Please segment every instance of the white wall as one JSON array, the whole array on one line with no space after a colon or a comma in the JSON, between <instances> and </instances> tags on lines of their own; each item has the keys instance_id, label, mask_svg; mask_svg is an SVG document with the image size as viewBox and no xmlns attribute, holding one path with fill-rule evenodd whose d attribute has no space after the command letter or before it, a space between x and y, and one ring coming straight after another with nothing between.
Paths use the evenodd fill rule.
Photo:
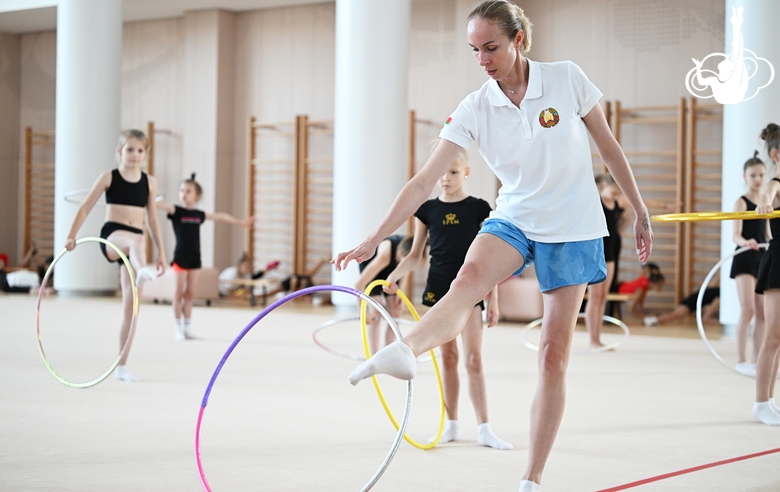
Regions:
<instances>
[{"instance_id":1,"label":"white wall","mask_svg":"<svg viewBox=\"0 0 780 492\"><path fill-rule=\"evenodd\" d=\"M571 59L580 65L609 100L619 99L626 105L674 104L680 96L686 96L683 79L692 58L723 49L723 0L631 2L623 0L526 0L521 2L535 26L530 58L541 61ZM333 118L335 21L335 7L333 3L236 13L219 17L223 34L233 26L233 35L217 39L218 64L233 74L231 84L221 86L216 106L218 124L232 126L231 130L217 134L215 162L227 168L231 178L223 181L220 170L213 184L206 185L206 193L216 193L215 186L230 183L229 194L213 202L220 209L243 217L246 208L245 175L246 118L251 115L268 122L290 121L298 114L307 114L315 120ZM176 201L179 181L193 170L193 164L184 160L185 88L197 74L187 74L185 66L187 43L184 18L126 23L124 29L122 105L122 127L144 127L149 119L156 123L156 173L166 199ZM418 125L418 164L427 156L426 140L437 135L440 126L466 94L478 88L486 78L474 61L465 39L466 19L474 0L413 0L412 7L409 84L409 108L417 110L417 117L435 122L432 126ZM48 130L54 129L54 72L55 37L53 32L21 35L21 71L20 124ZM475 151L471 153L473 174L468 183L468 192L492 201L497 184ZM217 238L227 237L214 253L217 266L222 268L243 250L245 231L231 226ZM169 254L174 239L164 217L160 217Z\"/></svg>"}]
</instances>

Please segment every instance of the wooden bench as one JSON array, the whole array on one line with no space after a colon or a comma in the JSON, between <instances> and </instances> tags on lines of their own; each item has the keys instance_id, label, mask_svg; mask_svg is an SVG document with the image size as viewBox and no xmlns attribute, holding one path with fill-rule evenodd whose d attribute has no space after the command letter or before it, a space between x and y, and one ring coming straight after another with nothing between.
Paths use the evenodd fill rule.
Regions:
<instances>
[{"instance_id":1,"label":"wooden bench","mask_svg":"<svg viewBox=\"0 0 780 492\"><path fill-rule=\"evenodd\" d=\"M621 306L625 302L633 299L635 297L631 294L627 294L615 293L608 293L607 301L614 303L617 308L617 316L614 316L618 319L622 319ZM588 299L587 290L584 296L584 300Z\"/></svg>"}]
</instances>

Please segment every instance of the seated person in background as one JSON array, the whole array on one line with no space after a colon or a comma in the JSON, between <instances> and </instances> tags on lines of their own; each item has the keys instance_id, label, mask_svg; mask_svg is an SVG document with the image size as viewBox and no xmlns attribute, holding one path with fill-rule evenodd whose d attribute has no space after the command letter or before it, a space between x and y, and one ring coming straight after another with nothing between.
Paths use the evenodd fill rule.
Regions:
<instances>
[{"instance_id":1,"label":"seated person in background","mask_svg":"<svg viewBox=\"0 0 780 492\"><path fill-rule=\"evenodd\" d=\"M634 294L634 301L631 308L631 314L640 315L644 313L644 301L648 290L653 290L660 291L663 286L665 280L658 265L653 262L647 262L643 267L638 277L633 280L620 283L618 289L619 294Z\"/></svg>"},{"instance_id":2,"label":"seated person in background","mask_svg":"<svg viewBox=\"0 0 780 492\"><path fill-rule=\"evenodd\" d=\"M643 326L653 326L658 324L685 317L689 314L695 312L697 300L699 292L697 291L684 299L673 311L653 316L648 316L643 319ZM705 323L714 319L719 309L719 286L715 286L706 288L702 302L703 309L702 314L702 319Z\"/></svg>"},{"instance_id":3,"label":"seated person in background","mask_svg":"<svg viewBox=\"0 0 780 492\"><path fill-rule=\"evenodd\" d=\"M0 291L11 293L28 293L34 289L36 294L40 283L40 279L38 273L26 269L30 264L32 257L36 254L37 250L33 242L31 246L27 251L19 267L10 267L7 253L0 253Z\"/></svg>"},{"instance_id":4,"label":"seated person in background","mask_svg":"<svg viewBox=\"0 0 780 492\"><path fill-rule=\"evenodd\" d=\"M236 265L225 268L219 275L219 293L221 297L226 297L230 295L242 296L244 292L244 286L229 282L238 278L250 280L256 280L262 278L264 274L278 267L280 262L277 260L269 262L266 266L264 270L259 270L256 272L252 272L252 265L248 256L243 252Z\"/></svg>"}]
</instances>

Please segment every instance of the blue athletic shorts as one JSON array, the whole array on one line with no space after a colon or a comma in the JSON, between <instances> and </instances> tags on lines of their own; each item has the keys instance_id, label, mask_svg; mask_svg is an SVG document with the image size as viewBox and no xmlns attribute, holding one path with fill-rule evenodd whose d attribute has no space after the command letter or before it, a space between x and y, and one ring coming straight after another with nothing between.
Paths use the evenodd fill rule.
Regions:
<instances>
[{"instance_id":1,"label":"blue athletic shorts","mask_svg":"<svg viewBox=\"0 0 780 492\"><path fill-rule=\"evenodd\" d=\"M529 265L536 264L536 273L541 292L544 292L571 285L602 283L606 278L607 271L602 238L582 241L559 243L545 243L533 241L527 238L523 232L512 223L506 220L492 218L484 221L480 234L487 233L500 238L515 248L524 257L524 265L512 275L520 275Z\"/></svg>"}]
</instances>

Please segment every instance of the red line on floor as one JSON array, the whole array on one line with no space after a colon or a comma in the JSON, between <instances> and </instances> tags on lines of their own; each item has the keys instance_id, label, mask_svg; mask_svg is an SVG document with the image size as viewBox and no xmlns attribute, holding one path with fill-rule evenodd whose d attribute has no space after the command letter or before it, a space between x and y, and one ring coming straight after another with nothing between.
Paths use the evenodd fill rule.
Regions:
<instances>
[{"instance_id":1,"label":"red line on floor","mask_svg":"<svg viewBox=\"0 0 780 492\"><path fill-rule=\"evenodd\" d=\"M673 477L698 471L705 469L732 463L758 457L780 452L780 448L777 448L761 452L724 460L711 463L652 477L610 488L597 491L598 492L616 492L632 488Z\"/></svg>"}]
</instances>

